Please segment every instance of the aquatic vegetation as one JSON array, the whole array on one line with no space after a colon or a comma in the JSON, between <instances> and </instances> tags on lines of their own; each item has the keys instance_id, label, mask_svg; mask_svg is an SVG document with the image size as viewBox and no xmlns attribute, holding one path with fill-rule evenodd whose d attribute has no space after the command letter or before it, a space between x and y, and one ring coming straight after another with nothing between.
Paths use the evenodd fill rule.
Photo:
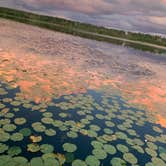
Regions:
<instances>
[{"instance_id":1,"label":"aquatic vegetation","mask_svg":"<svg viewBox=\"0 0 166 166\"><path fill-rule=\"evenodd\" d=\"M107 154L104 150L100 149L94 149L92 152L93 155L98 159L105 159L107 156Z\"/></svg>"},{"instance_id":2,"label":"aquatic vegetation","mask_svg":"<svg viewBox=\"0 0 166 166\"><path fill-rule=\"evenodd\" d=\"M93 155L90 155L85 159L85 163L86 161L87 165L92 166L99 166L100 165L100 161L94 156Z\"/></svg>"},{"instance_id":3,"label":"aquatic vegetation","mask_svg":"<svg viewBox=\"0 0 166 166\"><path fill-rule=\"evenodd\" d=\"M4 130L8 132L12 132L13 131L17 128L16 125L12 124L5 124L3 127Z\"/></svg>"},{"instance_id":4,"label":"aquatic vegetation","mask_svg":"<svg viewBox=\"0 0 166 166\"><path fill-rule=\"evenodd\" d=\"M126 161L132 164L136 164L137 162L137 158L131 153L124 153L123 157L125 161Z\"/></svg>"},{"instance_id":5,"label":"aquatic vegetation","mask_svg":"<svg viewBox=\"0 0 166 166\"><path fill-rule=\"evenodd\" d=\"M28 144L27 147L27 151L33 152L34 153L39 151L40 150L40 146L37 144L31 143L33 144Z\"/></svg>"},{"instance_id":6,"label":"aquatic vegetation","mask_svg":"<svg viewBox=\"0 0 166 166\"><path fill-rule=\"evenodd\" d=\"M15 141L20 141L24 139L22 138L24 138L22 134L18 132L14 133L10 136L10 138L11 140L17 142Z\"/></svg>"},{"instance_id":7,"label":"aquatic vegetation","mask_svg":"<svg viewBox=\"0 0 166 166\"><path fill-rule=\"evenodd\" d=\"M77 150L77 146L73 144L69 143L65 143L64 145L63 143L63 147L64 151L72 153L73 152Z\"/></svg>"},{"instance_id":8,"label":"aquatic vegetation","mask_svg":"<svg viewBox=\"0 0 166 166\"><path fill-rule=\"evenodd\" d=\"M54 151L54 147L52 145L46 144L44 144L40 146L40 151L43 153L52 153Z\"/></svg>"},{"instance_id":9,"label":"aquatic vegetation","mask_svg":"<svg viewBox=\"0 0 166 166\"><path fill-rule=\"evenodd\" d=\"M123 159L115 157L111 160L110 164L113 166L122 166L126 165L126 163Z\"/></svg>"},{"instance_id":10,"label":"aquatic vegetation","mask_svg":"<svg viewBox=\"0 0 166 166\"><path fill-rule=\"evenodd\" d=\"M0 153L4 153L7 149L8 151L8 146L6 144L0 143Z\"/></svg>"},{"instance_id":11,"label":"aquatic vegetation","mask_svg":"<svg viewBox=\"0 0 166 166\"><path fill-rule=\"evenodd\" d=\"M10 147L7 153L8 153L8 155L12 156L16 156L20 154L22 151L22 149L18 146L13 146L11 147Z\"/></svg>"},{"instance_id":12,"label":"aquatic vegetation","mask_svg":"<svg viewBox=\"0 0 166 166\"><path fill-rule=\"evenodd\" d=\"M30 139L33 143L41 142L42 140L42 136L34 136L32 135L31 134Z\"/></svg>"},{"instance_id":13,"label":"aquatic vegetation","mask_svg":"<svg viewBox=\"0 0 166 166\"><path fill-rule=\"evenodd\" d=\"M53 129L46 129L45 132L46 135L49 136L55 136L56 135L56 131Z\"/></svg>"},{"instance_id":14,"label":"aquatic vegetation","mask_svg":"<svg viewBox=\"0 0 166 166\"><path fill-rule=\"evenodd\" d=\"M22 125L26 123L26 119L22 117L23 118L18 118L14 119L15 124L20 125Z\"/></svg>"},{"instance_id":15,"label":"aquatic vegetation","mask_svg":"<svg viewBox=\"0 0 166 166\"><path fill-rule=\"evenodd\" d=\"M23 134L24 137L26 137L30 136L32 132L31 129L27 128L22 128L19 132Z\"/></svg>"}]
</instances>

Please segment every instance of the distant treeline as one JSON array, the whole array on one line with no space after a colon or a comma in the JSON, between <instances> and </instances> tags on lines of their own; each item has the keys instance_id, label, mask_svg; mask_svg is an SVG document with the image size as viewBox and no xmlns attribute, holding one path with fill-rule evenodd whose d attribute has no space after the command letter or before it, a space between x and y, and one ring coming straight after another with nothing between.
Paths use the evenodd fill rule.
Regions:
<instances>
[{"instance_id":1,"label":"distant treeline","mask_svg":"<svg viewBox=\"0 0 166 166\"><path fill-rule=\"evenodd\" d=\"M94 33L110 36L131 40L145 42L162 46L166 46L166 38L163 38L159 36L155 36L146 34L129 32L121 31L123 30L110 29L89 24L72 21L61 18L54 17L41 15L18 10L1 7L0 8L0 17L13 20L20 22L45 28L62 32L67 33L74 35L79 36L86 38L93 39L101 41L104 41L116 44L121 44L139 49L159 53L166 52L165 50L153 48L151 47L138 44L131 44L130 42L126 42L118 40L100 36L96 36ZM86 33L84 32L91 32L94 34Z\"/></svg>"}]
</instances>

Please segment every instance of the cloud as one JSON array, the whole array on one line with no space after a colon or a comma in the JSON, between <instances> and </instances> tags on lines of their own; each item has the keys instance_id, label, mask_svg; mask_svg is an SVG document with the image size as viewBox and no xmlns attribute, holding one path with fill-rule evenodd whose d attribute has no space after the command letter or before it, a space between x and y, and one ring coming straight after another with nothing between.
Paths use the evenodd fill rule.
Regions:
<instances>
[{"instance_id":1,"label":"cloud","mask_svg":"<svg viewBox=\"0 0 166 166\"><path fill-rule=\"evenodd\" d=\"M139 31L157 33L166 34L166 19L165 21L166 13L166 0L0 0L0 6L5 4L11 7L12 6L16 8L23 9L55 16L61 16L70 19L101 25L109 27L113 27L123 29L135 31Z\"/></svg>"}]
</instances>

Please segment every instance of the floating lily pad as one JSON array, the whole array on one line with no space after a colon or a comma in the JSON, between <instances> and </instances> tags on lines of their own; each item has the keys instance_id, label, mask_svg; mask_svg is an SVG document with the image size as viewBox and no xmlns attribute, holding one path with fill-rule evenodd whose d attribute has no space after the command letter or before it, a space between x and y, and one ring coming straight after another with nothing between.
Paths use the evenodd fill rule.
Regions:
<instances>
[{"instance_id":1,"label":"floating lily pad","mask_svg":"<svg viewBox=\"0 0 166 166\"><path fill-rule=\"evenodd\" d=\"M20 125L22 125L26 123L26 119L22 117L23 118L17 118L14 120L15 124Z\"/></svg>"},{"instance_id":2,"label":"floating lily pad","mask_svg":"<svg viewBox=\"0 0 166 166\"><path fill-rule=\"evenodd\" d=\"M42 158L38 157L34 157L36 158L32 158L30 162L30 165L33 166L44 166L44 164Z\"/></svg>"},{"instance_id":3,"label":"floating lily pad","mask_svg":"<svg viewBox=\"0 0 166 166\"><path fill-rule=\"evenodd\" d=\"M149 148L145 148L146 153L153 157L156 157L157 156L157 152L154 150Z\"/></svg>"},{"instance_id":4,"label":"floating lily pad","mask_svg":"<svg viewBox=\"0 0 166 166\"><path fill-rule=\"evenodd\" d=\"M78 136L78 134L76 132L70 131L68 133L67 131L67 136L71 138L77 138Z\"/></svg>"},{"instance_id":5,"label":"floating lily pad","mask_svg":"<svg viewBox=\"0 0 166 166\"><path fill-rule=\"evenodd\" d=\"M77 146L73 144L69 143L65 143L64 145L63 143L63 147L64 151L71 152L73 152L77 150Z\"/></svg>"},{"instance_id":6,"label":"floating lily pad","mask_svg":"<svg viewBox=\"0 0 166 166\"><path fill-rule=\"evenodd\" d=\"M33 123L32 125L33 129L37 132L44 132L46 129L46 127L39 122L40 123Z\"/></svg>"},{"instance_id":7,"label":"floating lily pad","mask_svg":"<svg viewBox=\"0 0 166 166\"><path fill-rule=\"evenodd\" d=\"M19 157L14 157L13 160L15 165L18 166L27 166L28 165L28 161L25 157L17 156Z\"/></svg>"},{"instance_id":8,"label":"floating lily pad","mask_svg":"<svg viewBox=\"0 0 166 166\"><path fill-rule=\"evenodd\" d=\"M152 162L154 166L165 166L166 164L162 159L155 157L153 159L152 157Z\"/></svg>"},{"instance_id":9,"label":"floating lily pad","mask_svg":"<svg viewBox=\"0 0 166 166\"><path fill-rule=\"evenodd\" d=\"M5 142L9 140L10 136L11 135L5 132L0 130L0 142Z\"/></svg>"},{"instance_id":10,"label":"floating lily pad","mask_svg":"<svg viewBox=\"0 0 166 166\"><path fill-rule=\"evenodd\" d=\"M132 164L136 164L137 162L137 158L131 153L125 153L123 156L123 157L125 160L126 161Z\"/></svg>"},{"instance_id":11,"label":"floating lily pad","mask_svg":"<svg viewBox=\"0 0 166 166\"><path fill-rule=\"evenodd\" d=\"M74 160L72 163L72 166L87 166L85 162L81 160L77 159L78 160Z\"/></svg>"},{"instance_id":12,"label":"floating lily pad","mask_svg":"<svg viewBox=\"0 0 166 166\"><path fill-rule=\"evenodd\" d=\"M118 150L123 153L127 153L129 150L127 146L120 144L118 144L117 147Z\"/></svg>"},{"instance_id":13,"label":"floating lily pad","mask_svg":"<svg viewBox=\"0 0 166 166\"><path fill-rule=\"evenodd\" d=\"M43 118L42 117L41 121L46 124L51 124L55 121L51 118L45 118L47 117Z\"/></svg>"},{"instance_id":14,"label":"floating lily pad","mask_svg":"<svg viewBox=\"0 0 166 166\"><path fill-rule=\"evenodd\" d=\"M94 131L100 131L101 128L99 126L95 125L90 125L90 129Z\"/></svg>"},{"instance_id":15,"label":"floating lily pad","mask_svg":"<svg viewBox=\"0 0 166 166\"><path fill-rule=\"evenodd\" d=\"M90 155L86 158L85 162L86 162L88 166L100 166L100 162L95 156L91 155Z\"/></svg>"},{"instance_id":16,"label":"floating lily pad","mask_svg":"<svg viewBox=\"0 0 166 166\"><path fill-rule=\"evenodd\" d=\"M126 164L126 162L120 158L116 157L114 157L110 162L111 166L125 166Z\"/></svg>"},{"instance_id":17,"label":"floating lily pad","mask_svg":"<svg viewBox=\"0 0 166 166\"><path fill-rule=\"evenodd\" d=\"M31 134L30 139L33 143L41 142L42 140L42 136L36 136L32 135Z\"/></svg>"},{"instance_id":18,"label":"floating lily pad","mask_svg":"<svg viewBox=\"0 0 166 166\"><path fill-rule=\"evenodd\" d=\"M23 136L25 136L26 137L31 135L32 131L28 128L24 128L19 131L19 132L23 134Z\"/></svg>"},{"instance_id":19,"label":"floating lily pad","mask_svg":"<svg viewBox=\"0 0 166 166\"><path fill-rule=\"evenodd\" d=\"M68 115L65 113L59 113L59 116L62 118L66 118Z\"/></svg>"},{"instance_id":20,"label":"floating lily pad","mask_svg":"<svg viewBox=\"0 0 166 166\"><path fill-rule=\"evenodd\" d=\"M17 127L13 124L5 124L3 127L4 130L10 132L14 131L16 128Z\"/></svg>"},{"instance_id":21,"label":"floating lily pad","mask_svg":"<svg viewBox=\"0 0 166 166\"><path fill-rule=\"evenodd\" d=\"M104 144L98 141L92 141L91 144L95 149L102 149L103 145Z\"/></svg>"},{"instance_id":22,"label":"floating lily pad","mask_svg":"<svg viewBox=\"0 0 166 166\"><path fill-rule=\"evenodd\" d=\"M98 159L105 159L107 156L107 154L104 150L100 149L94 149L92 152L93 155Z\"/></svg>"},{"instance_id":23,"label":"floating lily pad","mask_svg":"<svg viewBox=\"0 0 166 166\"><path fill-rule=\"evenodd\" d=\"M24 139L22 138L24 138L22 134L18 132L14 133L13 133L10 138L12 141L20 141Z\"/></svg>"},{"instance_id":24,"label":"floating lily pad","mask_svg":"<svg viewBox=\"0 0 166 166\"><path fill-rule=\"evenodd\" d=\"M60 166L59 162L55 159L53 158L48 158L44 160L44 166Z\"/></svg>"},{"instance_id":25,"label":"floating lily pad","mask_svg":"<svg viewBox=\"0 0 166 166\"><path fill-rule=\"evenodd\" d=\"M42 153L52 153L54 151L54 147L52 145L46 144L44 144L40 146L40 149Z\"/></svg>"},{"instance_id":26,"label":"floating lily pad","mask_svg":"<svg viewBox=\"0 0 166 166\"><path fill-rule=\"evenodd\" d=\"M105 144L103 147L105 152L111 154L112 155L116 153L117 152L116 148L112 145Z\"/></svg>"},{"instance_id":27,"label":"floating lily pad","mask_svg":"<svg viewBox=\"0 0 166 166\"><path fill-rule=\"evenodd\" d=\"M45 132L46 135L49 136L55 136L56 135L56 131L52 129L46 129Z\"/></svg>"},{"instance_id":28,"label":"floating lily pad","mask_svg":"<svg viewBox=\"0 0 166 166\"><path fill-rule=\"evenodd\" d=\"M22 151L20 147L18 146L14 146L10 147L7 153L8 153L8 155L12 156L19 155Z\"/></svg>"},{"instance_id":29,"label":"floating lily pad","mask_svg":"<svg viewBox=\"0 0 166 166\"><path fill-rule=\"evenodd\" d=\"M8 151L8 146L6 144L0 143L0 153L4 153L7 149Z\"/></svg>"},{"instance_id":30,"label":"floating lily pad","mask_svg":"<svg viewBox=\"0 0 166 166\"><path fill-rule=\"evenodd\" d=\"M32 143L33 144L29 144L28 143L27 148L28 146L27 151L34 152L38 152L40 150L40 146L38 144Z\"/></svg>"},{"instance_id":31,"label":"floating lily pad","mask_svg":"<svg viewBox=\"0 0 166 166\"><path fill-rule=\"evenodd\" d=\"M50 118L54 115L50 112L46 112L42 114L44 115L43 116L47 118Z\"/></svg>"}]
</instances>

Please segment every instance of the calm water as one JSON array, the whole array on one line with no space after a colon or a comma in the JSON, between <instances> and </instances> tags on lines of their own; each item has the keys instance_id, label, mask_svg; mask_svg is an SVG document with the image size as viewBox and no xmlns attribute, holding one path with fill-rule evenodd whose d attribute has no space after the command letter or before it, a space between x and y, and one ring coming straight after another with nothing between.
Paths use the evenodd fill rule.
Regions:
<instances>
[{"instance_id":1,"label":"calm water","mask_svg":"<svg viewBox=\"0 0 166 166\"><path fill-rule=\"evenodd\" d=\"M84 166L88 165L93 166L105 166L109 165L118 166L123 165L158 166L166 166L166 161L166 85L165 69L166 63L165 58L158 55L137 51L119 46L77 38L72 36L44 30L34 27L8 21L0 20L0 166L50 166L63 165ZM20 29L19 33L16 29Z\"/></svg>"},{"instance_id":2,"label":"calm water","mask_svg":"<svg viewBox=\"0 0 166 166\"><path fill-rule=\"evenodd\" d=\"M62 162L65 165L70 165L80 161L79 165L116 165L117 161L115 163L112 161L117 160L124 165L129 165L133 164L144 165L151 162L155 165L159 162L163 165L165 165L166 144L165 143L166 139L165 135L166 129L153 123L153 117L149 117L144 110L137 109L129 105L119 96L114 94L108 93L97 92L90 90L86 93L74 95L69 95L54 99L48 105L36 104L33 102L27 100L23 100L16 97L19 92L19 88L10 90L6 89L5 83L0 86L8 93L0 96L1 104L4 104L4 108L2 109L0 114L1 134L0 138L1 142L1 164L5 154L13 157L20 156L24 157L30 161L34 159L40 159L47 154L47 157L55 158L57 164ZM28 135L13 137L13 134L18 133L23 133L21 129L27 128L31 131ZM52 148L42 152L41 148L42 144L51 145ZM24 118L25 121L21 122L16 122L16 118ZM40 136L41 140L32 140L30 136L34 136L36 138ZM66 150L64 147L64 143L70 143L70 145ZM15 125L15 128L10 130L9 124ZM3 137L4 133L8 133L9 135L6 139ZM38 121L39 129L33 126ZM34 147L28 149L28 145L34 145ZM51 129L49 136L45 133ZM2 148L4 144L9 148ZM92 160L88 160L88 156L91 156ZM15 150L9 151L13 146ZM17 152L16 147L20 149L21 150ZM5 111L8 107L10 111ZM40 129L41 125L45 128ZM75 146L74 150L71 145ZM10 103L8 99L12 99ZM66 162L65 159L69 159ZM36 163L40 161L37 160Z\"/></svg>"}]
</instances>

